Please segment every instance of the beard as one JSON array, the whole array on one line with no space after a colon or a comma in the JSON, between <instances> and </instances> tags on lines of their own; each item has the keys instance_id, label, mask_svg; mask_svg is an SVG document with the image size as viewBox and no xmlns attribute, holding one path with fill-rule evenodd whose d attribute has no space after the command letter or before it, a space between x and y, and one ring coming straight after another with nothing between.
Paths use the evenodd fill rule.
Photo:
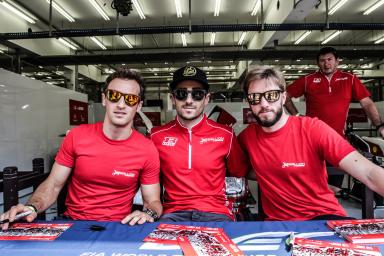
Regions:
<instances>
[{"instance_id":1,"label":"beard","mask_svg":"<svg viewBox=\"0 0 384 256\"><path fill-rule=\"evenodd\" d=\"M275 117L271 120L261 120L257 115L253 113L253 115L255 118L258 124L262 126L263 127L270 127L277 123L280 119L282 115L283 111L283 108L281 107L278 109L277 109Z\"/></svg>"}]
</instances>

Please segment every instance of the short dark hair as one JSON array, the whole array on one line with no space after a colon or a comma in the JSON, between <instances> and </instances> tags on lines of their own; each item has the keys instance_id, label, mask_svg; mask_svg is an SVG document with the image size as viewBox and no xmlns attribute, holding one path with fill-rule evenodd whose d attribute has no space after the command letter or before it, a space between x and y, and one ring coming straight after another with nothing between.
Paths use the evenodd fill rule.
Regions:
<instances>
[{"instance_id":1,"label":"short dark hair","mask_svg":"<svg viewBox=\"0 0 384 256\"><path fill-rule=\"evenodd\" d=\"M277 69L271 66L255 66L250 69L247 73L243 83L243 90L246 96L247 95L248 95L249 86L251 82L258 80L266 79L270 82L272 82L278 86L281 91L285 91L286 87L286 83L282 72L281 72Z\"/></svg>"},{"instance_id":2,"label":"short dark hair","mask_svg":"<svg viewBox=\"0 0 384 256\"><path fill-rule=\"evenodd\" d=\"M338 59L338 57L337 50L335 48L331 47L325 47L321 48L317 54L317 62L319 62L319 59L321 55L329 54L329 53L333 54L336 60Z\"/></svg>"},{"instance_id":3,"label":"short dark hair","mask_svg":"<svg viewBox=\"0 0 384 256\"><path fill-rule=\"evenodd\" d=\"M134 80L139 84L140 90L140 95L141 100L143 100L144 94L144 80L141 74L136 70L125 67L119 67L116 71L108 76L106 80L103 92L107 89L111 81L117 78L119 79L128 80Z\"/></svg>"}]
</instances>

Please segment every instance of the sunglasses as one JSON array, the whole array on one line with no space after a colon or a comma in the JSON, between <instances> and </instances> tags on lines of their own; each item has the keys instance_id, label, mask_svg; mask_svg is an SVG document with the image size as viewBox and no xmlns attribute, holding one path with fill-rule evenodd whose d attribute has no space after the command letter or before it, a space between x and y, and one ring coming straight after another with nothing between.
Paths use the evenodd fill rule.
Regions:
<instances>
[{"instance_id":1,"label":"sunglasses","mask_svg":"<svg viewBox=\"0 0 384 256\"><path fill-rule=\"evenodd\" d=\"M183 101L187 99L189 94L191 94L192 99L196 101L200 101L206 96L207 92L206 90L198 88L193 88L192 90L188 90L185 88L180 88L173 91L173 93L174 97L178 100Z\"/></svg>"},{"instance_id":2,"label":"sunglasses","mask_svg":"<svg viewBox=\"0 0 384 256\"><path fill-rule=\"evenodd\" d=\"M107 89L105 92L106 98L110 101L114 103L118 102L123 95L124 99L124 100L127 105L131 107L132 107L138 104L140 100L140 98L138 95L130 94L124 94L118 91Z\"/></svg>"},{"instance_id":3,"label":"sunglasses","mask_svg":"<svg viewBox=\"0 0 384 256\"><path fill-rule=\"evenodd\" d=\"M271 90L263 93L251 93L247 95L247 101L252 105L256 105L260 103L263 96L267 101L267 102L272 103L278 101L280 97L280 94L284 91L278 90Z\"/></svg>"}]
</instances>

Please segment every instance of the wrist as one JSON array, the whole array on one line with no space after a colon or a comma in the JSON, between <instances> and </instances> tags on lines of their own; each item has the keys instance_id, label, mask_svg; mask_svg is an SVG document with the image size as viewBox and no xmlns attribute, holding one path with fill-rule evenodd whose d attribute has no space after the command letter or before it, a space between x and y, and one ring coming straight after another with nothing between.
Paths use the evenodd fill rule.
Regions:
<instances>
[{"instance_id":1,"label":"wrist","mask_svg":"<svg viewBox=\"0 0 384 256\"><path fill-rule=\"evenodd\" d=\"M26 204L25 206L31 210L32 211L36 213L37 214L38 214L38 210L36 206L32 204Z\"/></svg>"},{"instance_id":2,"label":"wrist","mask_svg":"<svg viewBox=\"0 0 384 256\"><path fill-rule=\"evenodd\" d=\"M159 217L156 211L155 211L151 209L147 208L142 210L144 211L143 212L150 216L151 217L156 221L160 218Z\"/></svg>"}]
</instances>

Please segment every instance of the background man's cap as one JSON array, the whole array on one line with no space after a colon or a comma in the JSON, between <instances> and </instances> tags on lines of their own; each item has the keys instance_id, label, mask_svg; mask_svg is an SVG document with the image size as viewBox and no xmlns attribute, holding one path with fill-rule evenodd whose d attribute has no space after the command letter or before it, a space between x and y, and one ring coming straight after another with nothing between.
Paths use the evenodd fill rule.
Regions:
<instances>
[{"instance_id":1,"label":"background man's cap","mask_svg":"<svg viewBox=\"0 0 384 256\"><path fill-rule=\"evenodd\" d=\"M173 76L173 80L170 84L171 91L172 90L174 90L177 84L183 81L188 80L193 80L199 82L203 85L205 90L209 91L209 86L205 72L200 69L196 67L191 66L187 66L179 69L174 72Z\"/></svg>"}]
</instances>

